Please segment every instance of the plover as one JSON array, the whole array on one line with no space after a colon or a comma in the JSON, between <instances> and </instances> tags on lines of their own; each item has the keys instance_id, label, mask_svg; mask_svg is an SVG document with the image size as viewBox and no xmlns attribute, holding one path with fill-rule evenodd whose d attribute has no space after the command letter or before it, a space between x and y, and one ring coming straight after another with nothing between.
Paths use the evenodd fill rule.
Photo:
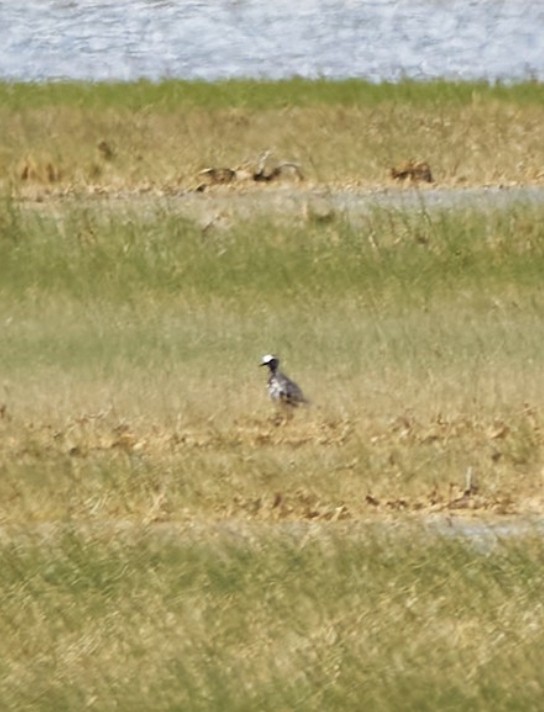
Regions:
<instances>
[{"instance_id":1,"label":"plover","mask_svg":"<svg viewBox=\"0 0 544 712\"><path fill-rule=\"evenodd\" d=\"M267 354L261 360L260 366L268 366L269 370L269 375L267 387L271 399L280 405L293 407L297 407L301 404L308 404L308 400L304 396L300 387L279 370L279 360L275 355Z\"/></svg>"}]
</instances>

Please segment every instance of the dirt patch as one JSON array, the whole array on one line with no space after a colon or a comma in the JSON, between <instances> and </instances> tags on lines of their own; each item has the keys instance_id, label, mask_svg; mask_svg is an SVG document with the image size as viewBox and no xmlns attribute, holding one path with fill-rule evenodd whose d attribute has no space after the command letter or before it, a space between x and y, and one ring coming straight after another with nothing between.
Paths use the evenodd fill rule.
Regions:
<instances>
[{"instance_id":1,"label":"dirt patch","mask_svg":"<svg viewBox=\"0 0 544 712\"><path fill-rule=\"evenodd\" d=\"M266 217L287 221L294 220L321 222L338 218L356 223L375 210L430 210L473 209L481 211L505 210L517 204L544 205L544 186L536 185L511 186L446 187L429 184L407 183L403 185L371 188L354 186L281 185L276 187L253 184L242 187L235 185L215 185L204 192L181 190L141 189L129 191L90 190L83 192L42 191L33 195L28 193L18 201L22 207L60 215L65 208L86 206L115 211L139 212L144 216L167 210L198 223L204 228L214 227L225 228L237 220L251 220Z\"/></svg>"}]
</instances>

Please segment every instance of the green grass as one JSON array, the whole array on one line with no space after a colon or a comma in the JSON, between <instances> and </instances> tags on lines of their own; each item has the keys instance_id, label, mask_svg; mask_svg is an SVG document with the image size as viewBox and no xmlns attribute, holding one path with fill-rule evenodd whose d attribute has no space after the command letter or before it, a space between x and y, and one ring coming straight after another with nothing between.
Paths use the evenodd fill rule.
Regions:
<instances>
[{"instance_id":1,"label":"green grass","mask_svg":"<svg viewBox=\"0 0 544 712\"><path fill-rule=\"evenodd\" d=\"M36 378L38 365L49 376L98 379L130 389L131 370L149 379L178 379L192 400L207 380L225 389L223 404L230 409L237 398L244 410L252 393L232 391L235 370L251 373L260 353L278 349L304 381L315 381L312 370L326 374L313 387L315 398L339 409L350 386L366 400L375 392L396 392L403 379L429 397L433 387L445 403L459 403L465 392L455 393L457 382L482 384L482 399L494 408L501 403L501 393L520 389L514 409L540 391L538 325L542 304L539 287L544 266L544 213L540 207L521 206L488 214L466 211L426 213L375 211L358 227L339 218L325 225L311 223L287 225L273 220L235 224L229 230L205 232L191 222L167 211L146 217L134 212L68 209L60 220L43 212L22 210L9 201L5 206L3 239L0 243L0 287L3 321L10 336L1 346L7 377ZM507 375L521 346L524 367L511 386ZM327 388L337 397L326 396Z\"/></svg>"},{"instance_id":2,"label":"green grass","mask_svg":"<svg viewBox=\"0 0 544 712\"><path fill-rule=\"evenodd\" d=\"M36 291L42 296L125 302L147 295L150 299L172 297L197 300L231 300L239 307L254 305L257 298L282 302L325 300L342 297L371 305L372 300L419 304L464 289L473 294L484 289L495 290L508 285L527 290L538 286L544 263L544 213L541 207L520 204L508 210L480 213L474 209L437 211L376 209L355 226L339 216L331 224L287 222L266 219L235 224L230 230L205 232L199 225L170 211L150 209L147 217L133 207L122 211L76 208L64 210L61 218L48 216L47 211L26 211L7 198L1 215L0 272L2 293L19 297Z\"/></svg>"},{"instance_id":3,"label":"green grass","mask_svg":"<svg viewBox=\"0 0 544 712\"><path fill-rule=\"evenodd\" d=\"M542 697L542 540L535 535L489 547L425 533L417 527L391 533L368 527L360 531L256 532L222 533L132 529L89 534L74 530L2 543L1 689L4 708L22 710L71 710L88 706L103 710L352 710L539 710Z\"/></svg>"},{"instance_id":4,"label":"green grass","mask_svg":"<svg viewBox=\"0 0 544 712\"><path fill-rule=\"evenodd\" d=\"M544 101L542 86L535 82L524 82L512 85L494 84L483 82L448 82L440 80L425 82L406 81L375 84L363 80L353 79L337 81L294 78L282 81L231 80L211 83L196 81L169 80L156 83L143 80L135 83L83 83L61 82L41 84L15 83L0 83L0 101L3 107L10 109L33 109L51 106L70 106L80 109L120 109L139 110L150 107L166 111L199 107L209 109L240 108L259 110L286 107L307 107L321 105L348 106L375 106L393 101L421 106L436 105L467 105L476 100L497 100L541 105Z\"/></svg>"}]
</instances>

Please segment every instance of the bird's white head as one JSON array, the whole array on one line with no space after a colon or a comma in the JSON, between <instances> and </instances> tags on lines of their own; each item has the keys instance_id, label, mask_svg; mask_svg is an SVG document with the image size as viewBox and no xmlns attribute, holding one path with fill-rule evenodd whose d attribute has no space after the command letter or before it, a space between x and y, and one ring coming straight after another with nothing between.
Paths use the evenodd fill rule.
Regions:
<instances>
[{"instance_id":1,"label":"bird's white head","mask_svg":"<svg viewBox=\"0 0 544 712\"><path fill-rule=\"evenodd\" d=\"M262 366L267 366L271 369L274 370L278 367L279 363L279 359L275 356L271 354L267 354L263 356L259 365Z\"/></svg>"}]
</instances>

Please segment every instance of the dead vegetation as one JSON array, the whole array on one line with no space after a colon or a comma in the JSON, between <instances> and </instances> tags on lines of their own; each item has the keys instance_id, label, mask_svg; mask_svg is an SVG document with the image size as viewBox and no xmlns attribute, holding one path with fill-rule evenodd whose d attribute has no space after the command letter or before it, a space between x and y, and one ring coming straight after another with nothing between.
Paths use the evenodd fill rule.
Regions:
<instances>
[{"instance_id":1,"label":"dead vegetation","mask_svg":"<svg viewBox=\"0 0 544 712\"><path fill-rule=\"evenodd\" d=\"M115 157L115 151L108 142L104 138L98 142L97 147L97 151L99 155L102 159L106 161L112 161Z\"/></svg>"},{"instance_id":2,"label":"dead vegetation","mask_svg":"<svg viewBox=\"0 0 544 712\"><path fill-rule=\"evenodd\" d=\"M231 184L241 184L250 182L261 183L269 183L284 179L300 181L305 180L299 164L291 162L274 162L270 161L271 152L267 151L254 162L246 162L235 168L222 167L218 168L208 168L201 170L198 174L198 178L205 179L195 187L196 192L203 192L211 186Z\"/></svg>"},{"instance_id":3,"label":"dead vegetation","mask_svg":"<svg viewBox=\"0 0 544 712\"><path fill-rule=\"evenodd\" d=\"M22 182L31 182L51 184L60 182L62 178L62 170L50 159L36 160L31 157L27 157L22 163L19 170L19 177Z\"/></svg>"},{"instance_id":4,"label":"dead vegetation","mask_svg":"<svg viewBox=\"0 0 544 712\"><path fill-rule=\"evenodd\" d=\"M3 500L13 504L1 517L0 524L28 521L46 521L57 518L67 506L77 518L135 518L149 522L232 519L267 521L292 520L332 521L380 518L408 514L419 516L442 514L495 516L538 513L544 504L539 488L540 474L527 475L527 438L535 451L544 451L540 419L533 410L517 423L479 422L469 417L423 423L404 417L380 425L371 421L335 420L299 418L278 425L274 418L258 419L237 418L232 424L187 425L174 428L118 420L112 412L83 414L61 426L46 423L18 422L3 410L1 459L6 469L0 490ZM447 453L463 454L474 463L464 471L443 467ZM21 474L40 468L40 480L25 479ZM101 471L106 475L103 482L95 474ZM274 476L267 475L273 461ZM411 473L420 470L415 481Z\"/></svg>"},{"instance_id":5,"label":"dead vegetation","mask_svg":"<svg viewBox=\"0 0 544 712\"><path fill-rule=\"evenodd\" d=\"M429 164L425 161L418 161L411 159L397 167L391 168L390 174L393 179L401 182L407 180L413 183L422 182L433 183L433 176Z\"/></svg>"}]
</instances>

